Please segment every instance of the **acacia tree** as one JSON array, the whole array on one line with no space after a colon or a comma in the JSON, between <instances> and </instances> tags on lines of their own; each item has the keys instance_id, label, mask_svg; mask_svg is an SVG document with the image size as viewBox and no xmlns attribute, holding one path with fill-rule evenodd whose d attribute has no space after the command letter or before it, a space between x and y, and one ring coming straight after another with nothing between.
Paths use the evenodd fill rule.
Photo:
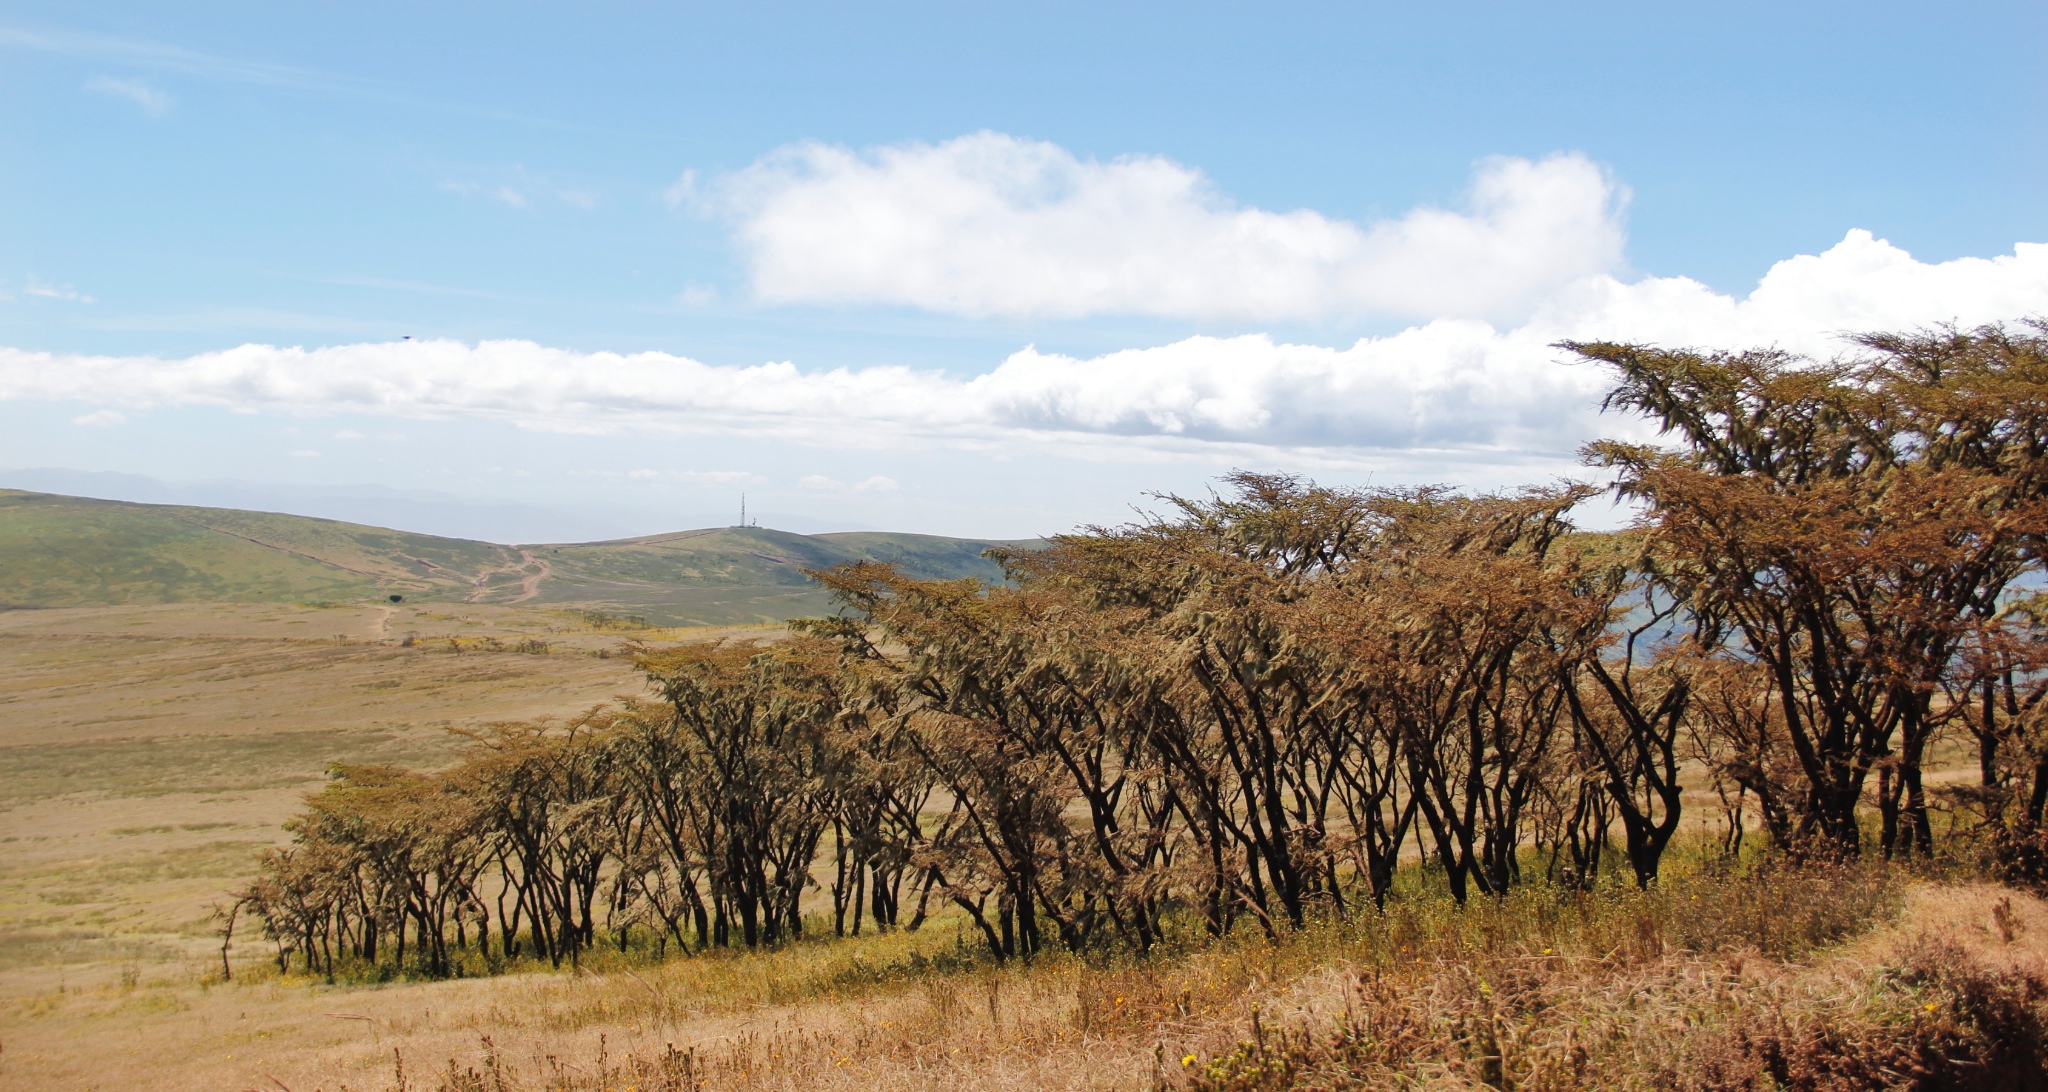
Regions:
<instances>
[{"instance_id":1,"label":"acacia tree","mask_svg":"<svg viewBox=\"0 0 2048 1092\"><path fill-rule=\"evenodd\" d=\"M1158 777L1145 796L1154 828L1163 833L1177 812L1191 862L1201 861L1202 904L1209 928L1220 932L1241 909L1270 931L1279 923L1299 924L1317 898L1342 903L1331 877L1326 818L1332 788L1330 767L1311 758L1337 707L1318 705L1312 659L1290 641L1282 617L1312 568L1324 536L1304 525L1308 507L1327 496L1300 490L1291 480L1239 474L1235 496L1204 502L1169 497L1177 515L1126 528L1061 538L1032 570L1062 581L1084 611L1126 617L1125 659L1143 681L1143 731L1132 735L1127 762Z\"/></svg>"},{"instance_id":2,"label":"acacia tree","mask_svg":"<svg viewBox=\"0 0 2048 1092\"><path fill-rule=\"evenodd\" d=\"M2041 536L2048 525L2048 341L2038 326L2023 334L2000 328L1862 337L1859 359L1818 364L1775 352L1705 354L1612 343L1566 343L1567 348L1612 366L1619 383L1605 404L1643 414L1680 442L1675 449L1604 441L1588 448L1588 459L1618 471L1621 493L1648 502L1647 527L1679 563L1670 590L1727 621L1745 654L1769 668L1779 718L1804 780L1795 837L1852 851L1861 841L1855 814L1870 772L1878 771L1884 851L1926 851L1932 839L1920 766L1936 723L1933 698L1973 634L1995 619L2003 593L2022 572L2039 564Z\"/></svg>"},{"instance_id":3,"label":"acacia tree","mask_svg":"<svg viewBox=\"0 0 2048 1092\"><path fill-rule=\"evenodd\" d=\"M743 940L749 947L802 935L801 899L821 835L831 821L842 753L830 730L838 703L828 672L815 657L830 653L817 642L796 642L764 649L746 641L641 650L635 658L659 688L686 747L682 754L692 820L716 910L715 937L723 943L728 916L737 918Z\"/></svg>"},{"instance_id":4,"label":"acacia tree","mask_svg":"<svg viewBox=\"0 0 2048 1092\"><path fill-rule=\"evenodd\" d=\"M524 922L536 951L557 966L564 960L575 962L597 939L595 908L607 863L616 853L610 816L624 803L603 715L594 713L559 726L546 722L493 724L471 734L479 746L447 775L462 795L474 803L491 835L488 852L502 879L498 898L502 957L515 959L520 953L520 928Z\"/></svg>"},{"instance_id":5,"label":"acacia tree","mask_svg":"<svg viewBox=\"0 0 2048 1092\"><path fill-rule=\"evenodd\" d=\"M1607 604L1576 593L1577 561L1553 551L1570 527L1564 515L1592 491L1574 486L1510 496L1468 497L1432 489L1381 495L1384 522L1374 546L1346 576L1353 608L1335 616L1362 620L1354 646L1366 669L1378 676L1384 718L1402 733L1401 753L1434 859L1460 901L1472 890L1501 895L1517 878L1524 815L1538 789L1562 714L1569 667L1597 647Z\"/></svg>"},{"instance_id":6,"label":"acacia tree","mask_svg":"<svg viewBox=\"0 0 2048 1092\"><path fill-rule=\"evenodd\" d=\"M2019 594L2048 537L2048 327L1862 337L1856 359L1818 364L1775 353L1701 354L1609 343L1570 346L1616 371L1608 406L1649 416L1674 444L1600 443L1587 450L1646 511L1628 536L1578 536L1568 513L1596 491L1574 484L1478 497L1437 488L1339 491L1279 475L1236 474L1210 498L1165 497L1164 514L1002 555L1006 581L921 581L870 562L814 574L842 603L839 616L797 624L789 640L635 649L658 694L565 723L488 725L446 772L340 766L237 902L262 917L281 962L332 976L352 962L445 976L460 970L471 946L491 966L525 956L574 961L606 928L618 944L768 945L802 934L804 898L829 831L833 929L918 926L935 895L962 907L998 958L1027 957L1048 947L1157 946L1182 910L1219 935L1248 918L1270 933L1389 898L1409 840L1457 899L1505 894L1532 839L1571 884L1593 883L1617 821L1636 882L1651 885L1680 824L1682 749L1704 762L1729 805L1728 848L1738 849L1752 802L1775 847L1845 853L1859 847L1862 800L1874 794L1884 852L1927 852L1933 835L1921 766L1937 732L1956 729L1976 743L1978 785L1944 791L1981 812L1999 860L2016 874L2048 877L2048 667L2039 601Z\"/></svg>"},{"instance_id":7,"label":"acacia tree","mask_svg":"<svg viewBox=\"0 0 2048 1092\"><path fill-rule=\"evenodd\" d=\"M1563 691L1574 729L1574 748L1607 800L1598 806L1580 800L1578 814L1596 819L1603 840L1608 806L1622 824L1627 857L1638 886L1647 887L1656 879L1664 851L1679 828L1683 790L1679 778L1685 727L1691 717L1695 678L1724 637L1719 619L1697 596L1672 596L1670 588L1685 586L1666 560L1655 555L1641 536L1623 536L1614 542L1622 555L1585 559L1580 593L1605 607L1603 621L1611 646L1561 661L1567 673ZM1584 851L1573 843L1580 881L1591 878Z\"/></svg>"},{"instance_id":8,"label":"acacia tree","mask_svg":"<svg viewBox=\"0 0 2048 1092\"><path fill-rule=\"evenodd\" d=\"M1053 939L1071 948L1088 944L1104 919L1143 948L1156 937L1158 911L1135 874L1145 869L1144 853L1127 838L1133 781L1124 744L1128 706L1114 702L1112 672L1090 671L1079 648L1092 634L1071 632L1056 620L1061 596L1050 584L988 590L975 581L925 582L908 579L886 565L857 564L819 575L862 619L837 631L853 656L889 679L897 738L956 803L956 811L922 856L928 873L972 919L999 958L1033 954ZM1087 823L1076 832L1062 816L1071 805L1086 809ZM903 653L889 657L867 634L869 626Z\"/></svg>"},{"instance_id":9,"label":"acacia tree","mask_svg":"<svg viewBox=\"0 0 2048 1092\"><path fill-rule=\"evenodd\" d=\"M2042 640L2044 604L2038 595L2016 601L2001 614L1998 625L1985 627L1961 654L1960 669L1944 680L1943 704L1947 718L1960 725L1975 745L1979 783L1973 787L1953 786L1948 792L1974 806L1982 817L1998 864L2012 877L2035 883L2048 881L2048 769L2048 640Z\"/></svg>"}]
</instances>

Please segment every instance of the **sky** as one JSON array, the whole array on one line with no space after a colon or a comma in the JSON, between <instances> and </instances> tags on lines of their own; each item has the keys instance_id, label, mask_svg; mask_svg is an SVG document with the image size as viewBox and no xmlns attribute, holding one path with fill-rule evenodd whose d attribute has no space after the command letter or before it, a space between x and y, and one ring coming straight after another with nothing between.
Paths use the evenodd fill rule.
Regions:
<instances>
[{"instance_id":1,"label":"sky","mask_svg":"<svg viewBox=\"0 0 2048 1092\"><path fill-rule=\"evenodd\" d=\"M1577 448L1642 426L1597 412L1606 377L1551 347L1563 337L1839 354L1849 332L2048 316L2048 8L2038 4L1035 4L0 4L0 469L65 468L76 491L231 481L247 503L358 518L340 497L403 496L441 532L548 541L732 522L740 506L796 531L869 528L1008 538L1122 521L1160 492L1197 493L1234 468L1296 472L1334 485L1504 487L1584 474Z\"/></svg>"}]
</instances>

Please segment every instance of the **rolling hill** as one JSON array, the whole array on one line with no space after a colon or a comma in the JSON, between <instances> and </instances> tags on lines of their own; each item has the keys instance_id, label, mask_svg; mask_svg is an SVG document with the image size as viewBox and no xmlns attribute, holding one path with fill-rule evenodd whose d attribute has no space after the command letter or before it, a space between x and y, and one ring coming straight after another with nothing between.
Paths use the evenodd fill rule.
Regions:
<instances>
[{"instance_id":1,"label":"rolling hill","mask_svg":"<svg viewBox=\"0 0 2048 1092\"><path fill-rule=\"evenodd\" d=\"M809 536L756 527L713 528L602 542L512 545L433 536L316 518L229 509L132 503L0 489L0 607L63 607L137 603L347 601L402 595L408 600L518 603L614 611L669 625L773 621L827 610L830 602L802 572L860 558L894 562L911 574L931 578L1001 578L1000 568L980 555L991 546L1030 544L863 531Z\"/></svg>"}]
</instances>

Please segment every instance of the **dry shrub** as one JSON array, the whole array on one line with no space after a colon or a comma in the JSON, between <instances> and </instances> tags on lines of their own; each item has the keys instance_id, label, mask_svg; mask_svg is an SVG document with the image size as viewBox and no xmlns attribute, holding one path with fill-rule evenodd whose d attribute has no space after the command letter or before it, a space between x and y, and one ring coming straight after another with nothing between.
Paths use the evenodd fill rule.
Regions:
<instances>
[{"instance_id":1,"label":"dry shrub","mask_svg":"<svg viewBox=\"0 0 2048 1092\"><path fill-rule=\"evenodd\" d=\"M652 1057L630 1056L614 1062L602 1048L594 1067L585 1069L548 1054L534 1060L533 1075L544 1082L537 1087L548 1089L613 1088L649 1092L684 1092L701 1088L709 1070L701 1067L694 1051L678 1051L672 1045ZM506 1058L489 1036L483 1036L481 1068L462 1065L452 1058L434 1081L433 1092L504 1092L533 1087ZM415 1092L406 1075L402 1057L394 1057L394 1092Z\"/></svg>"},{"instance_id":2,"label":"dry shrub","mask_svg":"<svg viewBox=\"0 0 2048 1092\"><path fill-rule=\"evenodd\" d=\"M847 979L835 945L692 960L622 979L600 1024L651 1022L659 1037L612 1054L587 1019L552 1018L542 1033L503 1052L485 1040L425 1083L392 1081L393 1092L636 1089L1135 1087L1148 1083L1216 1090L1362 1088L1401 1083L1521 1089L1759 1087L1842 1054L1892 1059L1875 1048L1893 1028L1961 1028L1912 1056L1993 1058L1986 1045L2029 1034L2037 980L1972 978L1966 956L1919 948L1883 973L1813 978L1788 960L1888 921L1904 902L1907 877L1881 865L1723 871L1676 877L1649 893L1625 887L1579 892L1534 888L1460 907L1444 896L1395 899L1384 913L1268 939L1248 932L1140 957L1124 954L1091 961L1057 954L1003 965L910 958L863 959L859 981ZM1940 997L1944 1024L1915 1006ZM677 1003L701 1014L682 1020Z\"/></svg>"},{"instance_id":3,"label":"dry shrub","mask_svg":"<svg viewBox=\"0 0 2048 1092\"><path fill-rule=\"evenodd\" d=\"M1773 958L1792 959L1861 931L1873 920L1896 910L1903 893L1902 876L1886 868L1854 862L1814 862L1797 867L1780 858L1766 858L1744 869L1716 862L1675 890L1670 897L1681 905L1665 909L1673 939L1686 950L1705 952L1748 948Z\"/></svg>"},{"instance_id":4,"label":"dry shrub","mask_svg":"<svg viewBox=\"0 0 2048 1092\"><path fill-rule=\"evenodd\" d=\"M1266 1092L1424 1086L1565 1092L1574 1089L1698 1089L1716 1092L2048 1089L2048 976L2037 963L2010 963L2010 951L1975 954L1954 942L1918 933L1871 961L1836 955L1812 966L1790 961L1866 929L1900 901L1900 880L1881 869L1837 866L1696 878L1666 895L1624 896L1578 910L1587 919L1575 925L1523 915L1519 945L1487 944L1500 923L1482 921L1414 946L1415 958L1354 963L1341 1011L1276 1021L1255 1012L1241 1024L1235 1045L1186 1055L1168 1082L1202 1092ZM2011 945L2014 917L2009 897L1990 904L1987 937ZM1533 942L1556 945L1532 954Z\"/></svg>"},{"instance_id":5,"label":"dry shrub","mask_svg":"<svg viewBox=\"0 0 2048 1092\"><path fill-rule=\"evenodd\" d=\"M2048 999L2048 981L2036 970L1991 970L1978 965L1960 946L1921 935L1900 950L1896 964L1885 972L1882 992L1865 1011L1847 1019L1823 1020L1797 1011L1747 1010L1699 1047L1696 1057L1697 1088L1743 1092L1785 1089L1831 1092L1876 1088L2002 1092L2048 1088L2048 1069L2044 1069L2042 1002Z\"/></svg>"},{"instance_id":6,"label":"dry shrub","mask_svg":"<svg viewBox=\"0 0 2048 1092\"><path fill-rule=\"evenodd\" d=\"M1875 973L1847 964L1823 975L1736 953L1717 960L1669 957L1634 966L1599 961L1500 959L1457 965L1431 964L1357 980L1349 1005L1334 1027L1268 1029L1255 1013L1236 1048L1187 1066L1186 1087L1201 1092L1362 1089L1418 1085L1560 1092L1575 1089L1697 1089L1712 1092L1841 1092L1870 1089L1975 1092L2048 1088L2043 1052L2048 981L2037 969L1994 970L1976 963L1960 946L1921 937L1905 944Z\"/></svg>"}]
</instances>

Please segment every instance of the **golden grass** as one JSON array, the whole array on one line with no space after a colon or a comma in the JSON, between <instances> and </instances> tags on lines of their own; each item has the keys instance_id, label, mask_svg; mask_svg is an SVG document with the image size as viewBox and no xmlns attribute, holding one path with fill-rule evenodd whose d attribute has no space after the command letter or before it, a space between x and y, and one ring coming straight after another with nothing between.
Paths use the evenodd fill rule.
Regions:
<instances>
[{"instance_id":1,"label":"golden grass","mask_svg":"<svg viewBox=\"0 0 2048 1092\"><path fill-rule=\"evenodd\" d=\"M1233 1081L1274 1054L1240 1046L1254 1037L1325 1039L1366 1008L1467 1030L1417 1041L1404 1073L1444 1087L1471 1086L1492 1063L1526 1087L1558 1075L1612 1082L1614 1058L1635 1057L1637 1076L1711 1048L1747 1005L1805 1022L1869 1028L1910 1017L1920 995L1901 976L1923 934L1959 942L1975 965L2036 971L2048 949L2048 906L2009 891L1884 879L1818 900L1797 882L1760 887L1682 874L1654 897L1610 890L1591 910L1537 889L1460 912L1431 898L1409 898L1384 920L1318 927L1273 945L1250 935L1104 963L1054 956L1027 966L991 967L957 920L941 916L919 933L814 941L763 954L719 953L653 963L643 954L591 953L579 972L380 986L332 986L265 973L262 942L246 932L236 946L237 981L221 983L206 908L236 881L331 759L435 765L453 752L448 726L572 713L641 685L626 661L597 655L629 634L561 611L439 604L421 608L296 606L95 608L0 613L0 927L0 1088L371 1089L408 1089L889 1088L898 1089L1117 1088ZM1473 1012L1523 1013L1494 1032L1494 1054L1471 1052ZM1687 800L1703 835L1716 820L1704 797ZM657 639L724 637L723 629L646 632ZM509 651L528 638L547 642L544 655Z\"/></svg>"},{"instance_id":2,"label":"golden grass","mask_svg":"<svg viewBox=\"0 0 2048 1092\"><path fill-rule=\"evenodd\" d=\"M1405 1071L1430 1086L1473 1087L1488 1063L1470 1050L1474 1013L1512 1015L1493 1036L1508 1076L1568 1072L1604 1077L1630 1058L1648 1075L1660 1059L1708 1049L1713 1030L1748 1005L1855 1028L1920 1004L1918 988L1887 979L1930 931L1988 969L2039 969L2048 951L2048 904L1991 887L1924 884L1878 869L1838 878L1683 876L1652 896L1612 889L1587 902L1536 889L1462 910L1431 897L1405 900L1383 917L1320 926L1274 943L1249 935L1181 946L1147 959L1084 960L1058 956L996 968L945 918L914 934L813 940L765 953L716 953L649 964L638 956L594 955L580 971L388 986L331 986L264 973L259 951L241 945L236 983L198 982L206 966L18 997L6 1013L0 1083L12 1087L286 1088L300 1090L452 1089L857 1088L975 1090L1185 1087L1231 1059L1256 1026L1272 1041L1327 1032L1364 1008L1417 1014L1439 1029Z\"/></svg>"},{"instance_id":3,"label":"golden grass","mask_svg":"<svg viewBox=\"0 0 2048 1092\"><path fill-rule=\"evenodd\" d=\"M492 720L568 716L643 686L628 662L606 655L623 637L553 611L439 604L427 606L190 605L0 611L0 865L0 998L39 995L58 982L112 982L131 964L152 975L197 957L213 944L207 908L247 875L254 852L282 840L281 825L334 759L439 765L463 742L447 730ZM508 651L451 653L432 639L498 644ZM526 638L547 642L544 655L509 652Z\"/></svg>"}]
</instances>

